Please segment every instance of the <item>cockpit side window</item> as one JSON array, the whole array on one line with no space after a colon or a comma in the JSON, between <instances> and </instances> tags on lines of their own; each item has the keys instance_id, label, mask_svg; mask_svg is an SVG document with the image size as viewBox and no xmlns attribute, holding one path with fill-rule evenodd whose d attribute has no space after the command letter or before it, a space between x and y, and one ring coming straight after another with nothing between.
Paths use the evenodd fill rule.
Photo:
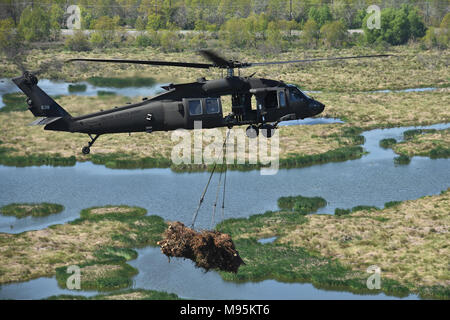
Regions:
<instances>
[{"instance_id":1,"label":"cockpit side window","mask_svg":"<svg viewBox=\"0 0 450 320\"><path fill-rule=\"evenodd\" d=\"M291 102L300 102L305 100L305 96L296 88L290 88L289 91L289 98Z\"/></svg>"},{"instance_id":2,"label":"cockpit side window","mask_svg":"<svg viewBox=\"0 0 450 320\"><path fill-rule=\"evenodd\" d=\"M202 111L201 100L191 100L187 102L189 103L188 104L189 110L190 115L198 115L202 114Z\"/></svg>"}]
</instances>

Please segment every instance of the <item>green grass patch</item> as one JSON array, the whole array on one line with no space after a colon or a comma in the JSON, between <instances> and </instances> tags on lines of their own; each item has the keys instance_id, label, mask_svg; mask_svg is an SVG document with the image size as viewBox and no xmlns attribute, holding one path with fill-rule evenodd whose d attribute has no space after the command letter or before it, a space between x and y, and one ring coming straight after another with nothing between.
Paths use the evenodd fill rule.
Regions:
<instances>
[{"instance_id":1,"label":"green grass patch","mask_svg":"<svg viewBox=\"0 0 450 320\"><path fill-rule=\"evenodd\" d=\"M128 78L101 77L92 77L87 79L87 82L95 86L106 87L118 88L135 87L148 87L152 86L156 84L156 80L152 78L147 78L143 77L143 78L138 77Z\"/></svg>"},{"instance_id":2,"label":"green grass patch","mask_svg":"<svg viewBox=\"0 0 450 320\"><path fill-rule=\"evenodd\" d=\"M95 261L79 265L80 269L80 282L81 290L91 290L106 291L126 288L132 285L132 281L131 277L137 274L138 270L127 264L116 260L111 260L102 262L99 261ZM60 287L66 289L67 287L67 281L72 274L67 272L67 267L56 268L56 279Z\"/></svg>"},{"instance_id":3,"label":"green grass patch","mask_svg":"<svg viewBox=\"0 0 450 320\"><path fill-rule=\"evenodd\" d=\"M18 218L23 218L28 216L39 217L44 217L53 214L59 213L64 210L64 206L59 204L49 203L43 202L45 203L14 203L6 205L0 208L0 214L7 216L14 216Z\"/></svg>"},{"instance_id":4,"label":"green grass patch","mask_svg":"<svg viewBox=\"0 0 450 320\"><path fill-rule=\"evenodd\" d=\"M138 255L136 251L130 248L125 248L117 247L107 246L101 248L94 252L94 256L99 260L101 261L108 260L120 260L127 261L136 259Z\"/></svg>"}]
</instances>

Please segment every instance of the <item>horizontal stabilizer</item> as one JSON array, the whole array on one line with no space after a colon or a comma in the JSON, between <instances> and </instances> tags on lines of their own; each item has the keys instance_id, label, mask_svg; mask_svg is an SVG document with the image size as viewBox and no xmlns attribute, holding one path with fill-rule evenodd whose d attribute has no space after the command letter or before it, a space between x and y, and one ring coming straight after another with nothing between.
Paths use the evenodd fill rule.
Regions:
<instances>
[{"instance_id":1,"label":"horizontal stabilizer","mask_svg":"<svg viewBox=\"0 0 450 320\"><path fill-rule=\"evenodd\" d=\"M40 118L36 120L29 124L29 126L40 125L46 125L51 123L62 118L63 117L49 117L45 118Z\"/></svg>"}]
</instances>

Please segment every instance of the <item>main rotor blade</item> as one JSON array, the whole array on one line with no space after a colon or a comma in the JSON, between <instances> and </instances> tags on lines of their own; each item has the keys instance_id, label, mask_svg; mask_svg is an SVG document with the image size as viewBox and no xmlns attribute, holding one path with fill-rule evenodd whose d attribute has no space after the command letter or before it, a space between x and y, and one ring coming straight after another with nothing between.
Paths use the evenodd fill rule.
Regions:
<instances>
[{"instance_id":1,"label":"main rotor blade","mask_svg":"<svg viewBox=\"0 0 450 320\"><path fill-rule=\"evenodd\" d=\"M78 58L73 59L66 60L69 62L79 61L96 62L119 63L141 64L146 65L169 66L182 67L195 68L199 68L206 69L214 67L214 64L196 63L173 62L167 61L162 61L140 60L134 60L112 59L100 59Z\"/></svg>"},{"instance_id":2,"label":"main rotor blade","mask_svg":"<svg viewBox=\"0 0 450 320\"><path fill-rule=\"evenodd\" d=\"M212 62L213 62L216 67L223 68L232 67L233 62L232 61L228 61L220 56L216 53L214 51L208 50L199 50L198 52L206 59Z\"/></svg>"},{"instance_id":3,"label":"main rotor blade","mask_svg":"<svg viewBox=\"0 0 450 320\"><path fill-rule=\"evenodd\" d=\"M369 58L388 57L393 55L386 54L382 54L380 55L374 55L354 56L340 57L318 58L308 59L298 60L282 61L266 62L252 63L248 63L247 67L263 65L287 64L294 63L299 63L314 62L318 61L335 60L343 60L352 59Z\"/></svg>"}]
</instances>

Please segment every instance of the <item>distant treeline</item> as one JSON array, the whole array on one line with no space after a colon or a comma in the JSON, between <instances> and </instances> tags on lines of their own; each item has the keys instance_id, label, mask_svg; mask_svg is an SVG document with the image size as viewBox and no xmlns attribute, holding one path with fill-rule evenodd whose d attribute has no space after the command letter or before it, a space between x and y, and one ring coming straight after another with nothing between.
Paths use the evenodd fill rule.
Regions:
<instances>
[{"instance_id":1,"label":"distant treeline","mask_svg":"<svg viewBox=\"0 0 450 320\"><path fill-rule=\"evenodd\" d=\"M127 45L162 47L165 51L177 51L192 47L196 48L206 46L212 40L214 45L238 48L253 48L280 51L293 46L314 47L318 46L337 47L356 45L394 45L403 44L411 40L423 39L427 46L448 47L450 17L448 0L413 1L392 0L376 3L381 9L381 29L371 29L367 28L367 21L374 12L367 12L368 7L374 3L369 0L335 0L331 1L315 0L242 0L238 1L226 0L102 0L98 1L84 0L69 2L65 0L48 0L20 1L0 0L0 48L14 46L19 42L51 41L60 40L61 29L66 27L70 15L67 11L68 5L75 4L80 7L81 29L96 30L88 35L80 32L70 36L66 43L67 48L78 51L91 49L97 47L115 47ZM364 34L357 33L349 34L348 29L364 29ZM123 31L131 29L139 31L131 37ZM178 30L192 30L197 32L185 34Z\"/></svg>"}]
</instances>

